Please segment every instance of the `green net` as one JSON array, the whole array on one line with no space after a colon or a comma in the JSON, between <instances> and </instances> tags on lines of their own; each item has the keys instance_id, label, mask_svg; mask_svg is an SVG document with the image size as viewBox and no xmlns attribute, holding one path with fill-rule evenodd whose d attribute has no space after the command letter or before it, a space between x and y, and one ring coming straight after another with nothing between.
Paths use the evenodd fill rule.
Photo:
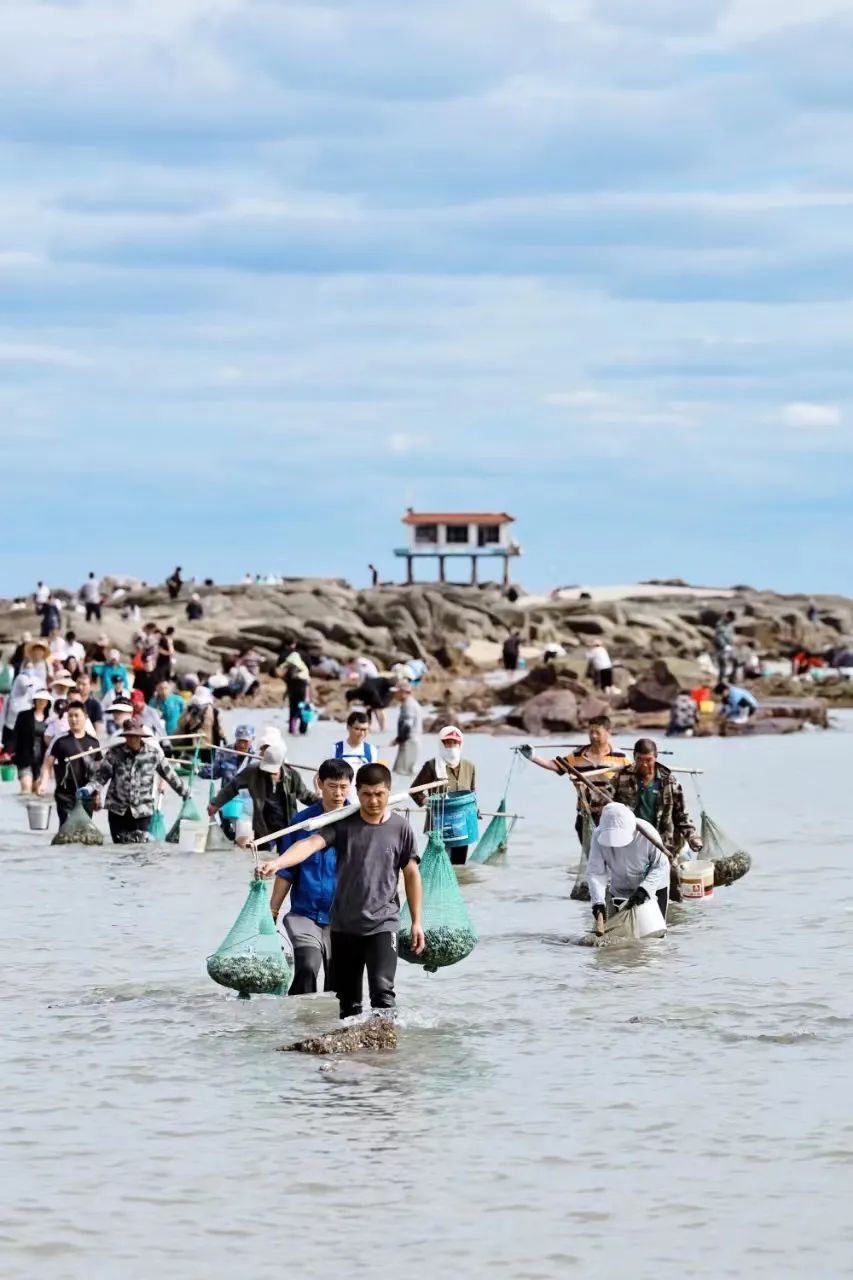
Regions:
<instances>
[{"instance_id":1,"label":"green net","mask_svg":"<svg viewBox=\"0 0 853 1280\"><path fill-rule=\"evenodd\" d=\"M583 814L582 843L581 854L575 880L570 893L570 899L581 901L590 901L590 894L587 876L587 868L590 845L594 829L594 825L590 813L584 809Z\"/></svg>"},{"instance_id":2,"label":"green net","mask_svg":"<svg viewBox=\"0 0 853 1280\"><path fill-rule=\"evenodd\" d=\"M506 815L506 799L501 799L496 815L491 819L478 842L466 860L470 863L484 863L506 852L511 828Z\"/></svg>"},{"instance_id":3,"label":"green net","mask_svg":"<svg viewBox=\"0 0 853 1280\"><path fill-rule=\"evenodd\" d=\"M402 908L399 937L399 956L409 962L422 965L429 972L457 963L470 954L478 940L460 889L458 881L439 833L431 831L420 865L423 895L422 908L422 921L426 943L425 950L418 956L411 951L411 916L407 902Z\"/></svg>"},{"instance_id":4,"label":"green net","mask_svg":"<svg viewBox=\"0 0 853 1280\"><path fill-rule=\"evenodd\" d=\"M703 849L701 857L714 862L714 886L730 885L747 874L751 866L751 856L734 841L703 811L701 817L701 834L703 842Z\"/></svg>"},{"instance_id":5,"label":"green net","mask_svg":"<svg viewBox=\"0 0 853 1280\"><path fill-rule=\"evenodd\" d=\"M270 906L270 890L266 881L256 879L251 882L249 893L242 909L226 938L207 962L207 973L218 984L233 989L246 999L252 994L286 995L294 972L272 918Z\"/></svg>"},{"instance_id":6,"label":"green net","mask_svg":"<svg viewBox=\"0 0 853 1280\"><path fill-rule=\"evenodd\" d=\"M152 842L164 842L166 837L166 829L160 801L157 806L151 817L148 830Z\"/></svg>"},{"instance_id":7,"label":"green net","mask_svg":"<svg viewBox=\"0 0 853 1280\"><path fill-rule=\"evenodd\" d=\"M187 796L172 826L165 837L165 843L176 844L180 842L181 821L201 821L201 815L191 796Z\"/></svg>"},{"instance_id":8,"label":"green net","mask_svg":"<svg viewBox=\"0 0 853 1280\"><path fill-rule=\"evenodd\" d=\"M82 799L78 794L73 807L51 842L52 845L78 844L87 845L103 845L104 837L84 807Z\"/></svg>"}]
</instances>

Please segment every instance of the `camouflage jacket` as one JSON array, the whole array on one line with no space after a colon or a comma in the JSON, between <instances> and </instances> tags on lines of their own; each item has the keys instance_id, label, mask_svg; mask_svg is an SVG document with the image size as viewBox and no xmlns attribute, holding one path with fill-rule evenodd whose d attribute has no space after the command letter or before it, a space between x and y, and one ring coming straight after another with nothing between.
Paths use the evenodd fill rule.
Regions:
<instances>
[{"instance_id":1,"label":"camouflage jacket","mask_svg":"<svg viewBox=\"0 0 853 1280\"><path fill-rule=\"evenodd\" d=\"M696 835L696 830L687 811L681 786L666 766L657 764L656 775L660 783L654 823L671 858L675 857L681 851L682 845ZM626 805L635 813L639 809L639 785L635 765L630 765L618 773L610 784L613 800Z\"/></svg>"}]
</instances>

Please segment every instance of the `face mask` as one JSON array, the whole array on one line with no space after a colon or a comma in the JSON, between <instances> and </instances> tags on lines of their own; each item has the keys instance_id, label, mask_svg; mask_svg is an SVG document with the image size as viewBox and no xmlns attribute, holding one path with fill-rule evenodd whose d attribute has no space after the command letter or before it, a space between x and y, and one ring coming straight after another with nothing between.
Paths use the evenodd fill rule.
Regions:
<instances>
[{"instance_id":1,"label":"face mask","mask_svg":"<svg viewBox=\"0 0 853 1280\"><path fill-rule=\"evenodd\" d=\"M440 748L440 755L443 761L452 768L456 768L460 764L462 756L461 747L457 746L452 747L443 745Z\"/></svg>"}]
</instances>

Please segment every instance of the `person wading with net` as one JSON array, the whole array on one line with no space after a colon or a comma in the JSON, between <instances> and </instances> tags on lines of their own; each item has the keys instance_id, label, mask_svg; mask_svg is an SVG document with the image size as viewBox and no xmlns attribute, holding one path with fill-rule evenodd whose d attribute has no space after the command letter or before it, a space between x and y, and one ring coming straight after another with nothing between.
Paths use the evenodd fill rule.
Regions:
<instances>
[{"instance_id":1,"label":"person wading with net","mask_svg":"<svg viewBox=\"0 0 853 1280\"><path fill-rule=\"evenodd\" d=\"M595 773L594 785L606 793L615 773L630 763L628 755L613 746L610 735L611 723L609 717L603 715L591 719L588 727L589 743L572 749L567 756L550 758L534 755L532 746L525 744L518 748L521 755L535 765L558 775L568 777L576 783L578 795L575 828L579 841L583 847L584 814L588 812L593 822L597 822L604 800L592 793L571 774L570 767L581 773Z\"/></svg>"},{"instance_id":2,"label":"person wading with net","mask_svg":"<svg viewBox=\"0 0 853 1280\"><path fill-rule=\"evenodd\" d=\"M676 860L685 842L694 853L702 850L703 842L688 814L682 788L669 769L658 762L656 742L644 737L634 744L634 763L620 771L615 777L611 787L614 801L624 804L639 818L647 822L657 830L666 849L672 865L670 895L673 901L681 901Z\"/></svg>"},{"instance_id":3,"label":"person wading with net","mask_svg":"<svg viewBox=\"0 0 853 1280\"><path fill-rule=\"evenodd\" d=\"M333 991L331 950L330 915L336 887L336 854L333 848L323 848L300 865L277 872L271 896L271 911L275 921L289 893L290 909L283 922L294 949L294 975L289 994L297 995L317 992L321 965L324 969L324 990ZM318 772L319 801L297 812L294 821L299 822L341 809L347 804L354 774L349 764L339 759L328 759L322 763ZM280 840L278 848L283 854L298 841L309 837L310 832L296 832Z\"/></svg>"},{"instance_id":4,"label":"person wading with net","mask_svg":"<svg viewBox=\"0 0 853 1280\"><path fill-rule=\"evenodd\" d=\"M93 771L102 758L100 754L81 757L84 753L98 749L100 744L97 738L87 732L87 718L85 706L79 700L70 703L67 709L68 732L54 739L45 757L38 789L44 794L52 771L55 777L55 801L60 827L64 823L75 803L78 789L86 788ZM89 798L84 804L91 817L93 801Z\"/></svg>"},{"instance_id":5,"label":"person wading with net","mask_svg":"<svg viewBox=\"0 0 853 1280\"><path fill-rule=\"evenodd\" d=\"M588 864L588 876L595 932L599 936L604 934L606 925L606 892L609 886L614 909L631 908L641 905L654 894L665 921L668 903L669 868L666 853L657 846L657 839L651 825L638 820L627 806L616 803L604 805L599 822L591 840Z\"/></svg>"},{"instance_id":6,"label":"person wading with net","mask_svg":"<svg viewBox=\"0 0 853 1280\"><path fill-rule=\"evenodd\" d=\"M260 864L259 871L264 877L301 864L323 849L336 850L336 889L330 914L331 952L341 1019L362 1013L364 972L366 968L372 1009L391 1011L397 1006L394 987L397 962L397 936L401 920L397 878L402 871L411 918L411 951L422 954L425 944L421 918L421 885L414 834L405 817L391 812L388 807L392 780L390 770L381 763L361 767L356 777L359 812L299 842L277 859Z\"/></svg>"},{"instance_id":7,"label":"person wading with net","mask_svg":"<svg viewBox=\"0 0 853 1280\"><path fill-rule=\"evenodd\" d=\"M462 757L464 736L458 727L450 724L439 732L439 753L436 757L425 762L412 783L412 799L422 808L426 803L426 792L414 790L426 784L438 781L443 783L442 793L476 792L476 776L474 763ZM469 845L457 845L448 850L452 865L464 865L467 859ZM428 809L424 832L429 833L433 828L433 812Z\"/></svg>"},{"instance_id":8,"label":"person wading with net","mask_svg":"<svg viewBox=\"0 0 853 1280\"><path fill-rule=\"evenodd\" d=\"M151 730L139 718L133 717L122 726L120 743L109 748L103 761L92 770L91 785L100 786L108 783L107 806L109 827L113 843L144 842L147 838L148 828L156 803L156 782L158 775L185 801L190 794L190 789L175 772L154 739Z\"/></svg>"}]
</instances>

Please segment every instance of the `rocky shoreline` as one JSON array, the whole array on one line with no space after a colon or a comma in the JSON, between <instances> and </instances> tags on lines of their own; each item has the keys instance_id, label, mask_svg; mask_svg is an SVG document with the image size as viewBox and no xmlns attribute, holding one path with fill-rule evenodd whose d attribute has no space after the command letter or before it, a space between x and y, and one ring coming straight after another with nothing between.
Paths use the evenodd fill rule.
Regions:
<instances>
[{"instance_id":1,"label":"rocky shoreline","mask_svg":"<svg viewBox=\"0 0 853 1280\"><path fill-rule=\"evenodd\" d=\"M101 635L127 655L140 624L123 620L122 611L128 601L139 605L143 621L175 626L179 670L218 671L224 658L250 646L261 655L266 673L258 700L281 702L281 683L270 676L283 652L296 646L309 662L322 657L343 662L364 654L385 669L408 658L421 657L430 665L420 698L436 708L435 724L458 718L482 730L535 734L580 728L592 715L609 709L618 728L659 729L667 722L669 705L678 690L714 682L701 658L712 651L713 626L724 608L735 610L737 643L748 644L781 673L797 649L818 653L853 641L853 600L839 596L789 596L739 587L724 591L661 583L616 589L556 592L550 597L518 595L512 601L496 587L423 584L356 589L339 579L289 579L278 585L197 586L205 614L199 622L186 621L187 586L175 602L165 591L125 579L104 581L108 593L123 589L121 599L108 598L100 625L64 611L63 628L71 626L84 643L94 644ZM794 680L780 673L751 682L762 704L762 732L786 732L808 723L826 726L831 707L853 706L853 681L841 676ZM26 629L37 634L39 624L30 601L24 609L0 600L0 647L7 656ZM591 640L601 638L614 660L614 693L602 699L586 678L586 652ZM511 629L520 632L527 669L510 678L499 669L500 646ZM339 680L317 678L314 697L322 710L335 718L345 712L344 687ZM543 666L541 655L546 645L560 645L566 655ZM699 731L717 732L716 720Z\"/></svg>"}]
</instances>

